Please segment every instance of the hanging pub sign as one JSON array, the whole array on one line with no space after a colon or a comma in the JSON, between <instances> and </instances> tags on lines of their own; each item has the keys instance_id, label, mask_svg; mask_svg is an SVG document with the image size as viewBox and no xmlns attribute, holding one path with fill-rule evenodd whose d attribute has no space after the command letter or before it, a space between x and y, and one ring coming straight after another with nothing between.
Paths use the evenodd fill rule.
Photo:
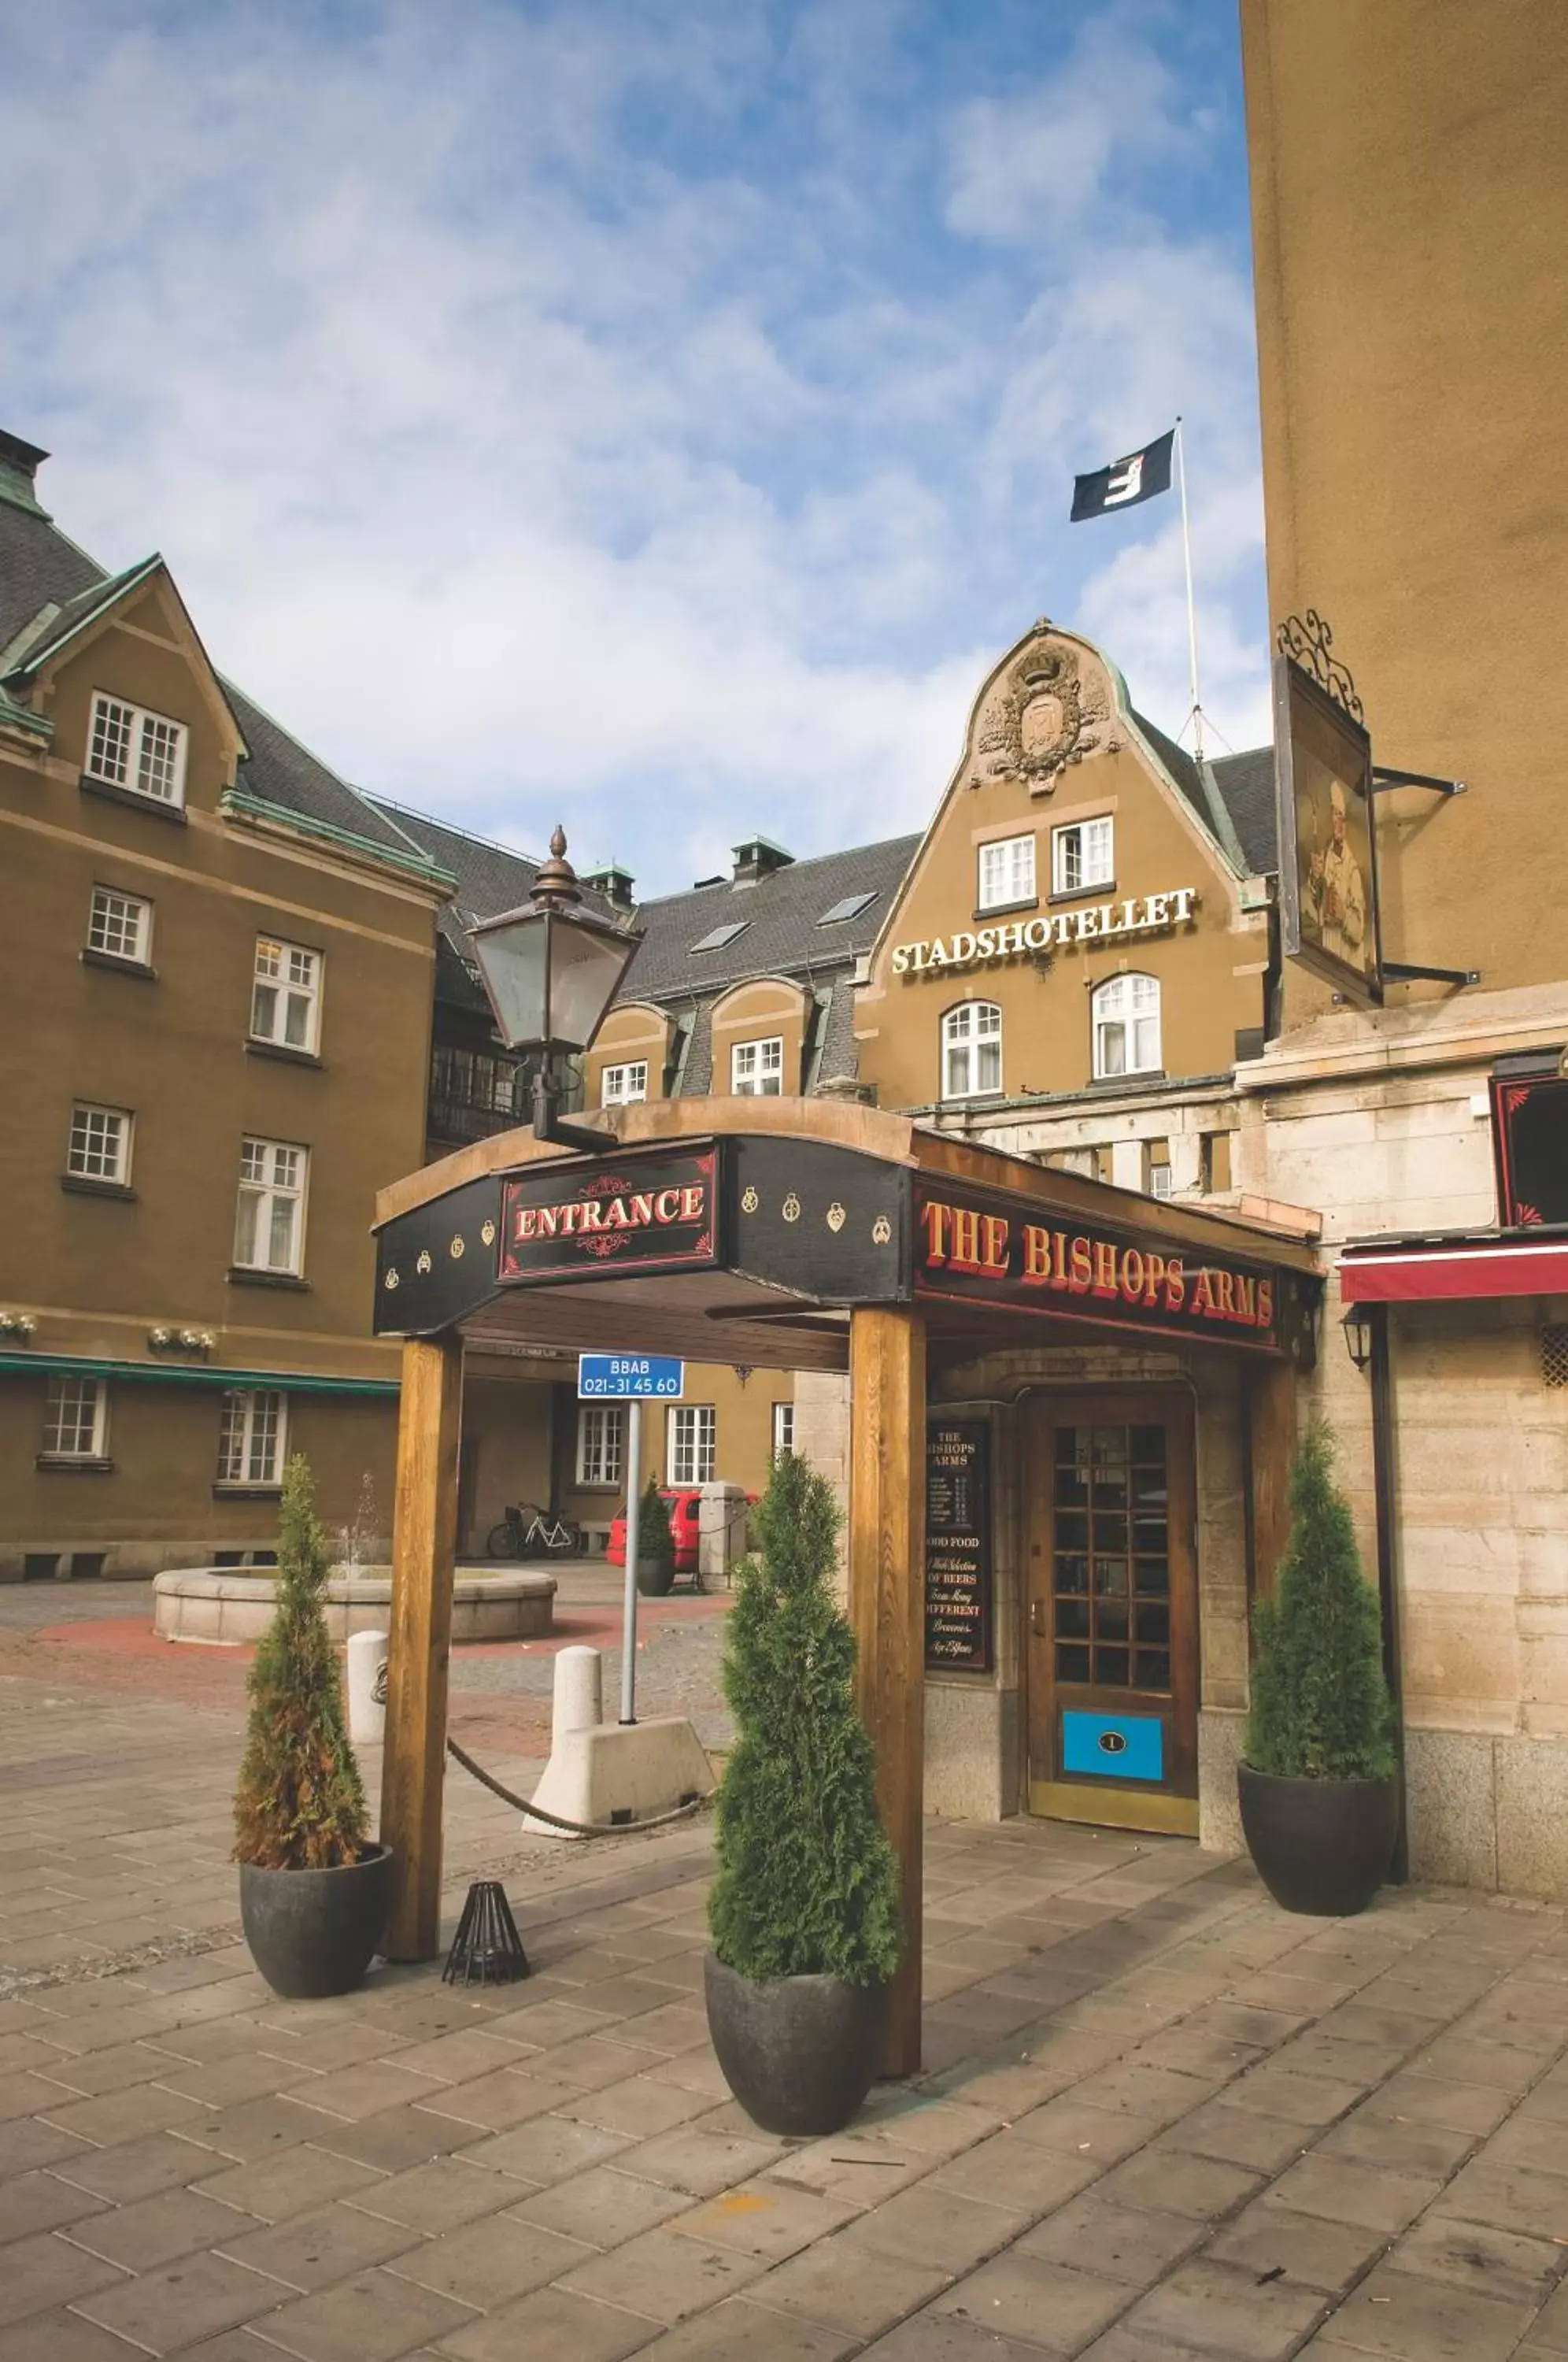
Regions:
<instances>
[{"instance_id":1,"label":"hanging pub sign","mask_svg":"<svg viewBox=\"0 0 1568 2362\"><path fill-rule=\"evenodd\" d=\"M1365 1006L1382 1002L1383 982L1376 872L1372 744L1360 720L1286 653L1273 660L1280 888L1284 952L1324 978L1347 998Z\"/></svg>"},{"instance_id":2,"label":"hanging pub sign","mask_svg":"<svg viewBox=\"0 0 1568 2362\"><path fill-rule=\"evenodd\" d=\"M718 1261L717 1148L710 1142L695 1151L646 1153L629 1150L586 1168L552 1168L509 1176L502 1183L497 1276L502 1285L596 1278L712 1267Z\"/></svg>"},{"instance_id":3,"label":"hanging pub sign","mask_svg":"<svg viewBox=\"0 0 1568 2362\"><path fill-rule=\"evenodd\" d=\"M990 1535L990 1430L987 1422L933 1418L927 1433L925 1600L925 1669L984 1673L991 1672L993 1576Z\"/></svg>"},{"instance_id":4,"label":"hanging pub sign","mask_svg":"<svg viewBox=\"0 0 1568 2362\"><path fill-rule=\"evenodd\" d=\"M1154 1251L1131 1231L1063 1216L1044 1219L1027 1201L999 1192L981 1192L933 1177L916 1176L913 1287L917 1297L942 1298L1131 1330L1209 1337L1215 1341L1279 1351L1282 1344L1282 1302L1288 1276L1269 1267L1193 1251Z\"/></svg>"},{"instance_id":5,"label":"hanging pub sign","mask_svg":"<svg viewBox=\"0 0 1568 2362\"><path fill-rule=\"evenodd\" d=\"M1568 1080L1553 1063L1531 1075L1505 1069L1494 1074L1490 1084L1499 1224L1504 1229L1568 1224Z\"/></svg>"}]
</instances>

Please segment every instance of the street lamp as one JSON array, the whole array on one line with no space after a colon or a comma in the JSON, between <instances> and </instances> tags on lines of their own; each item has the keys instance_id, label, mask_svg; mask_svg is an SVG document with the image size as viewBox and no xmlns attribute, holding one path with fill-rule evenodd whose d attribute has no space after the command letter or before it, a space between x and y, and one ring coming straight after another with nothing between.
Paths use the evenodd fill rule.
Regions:
<instances>
[{"instance_id":1,"label":"street lamp","mask_svg":"<svg viewBox=\"0 0 1568 2362\"><path fill-rule=\"evenodd\" d=\"M1358 1373L1365 1373L1371 1361L1373 1345L1373 1323L1366 1308L1361 1303L1353 1303L1343 1313L1341 1324L1350 1359Z\"/></svg>"},{"instance_id":2,"label":"street lamp","mask_svg":"<svg viewBox=\"0 0 1568 2362\"><path fill-rule=\"evenodd\" d=\"M562 828L557 827L527 903L472 926L469 935L500 1035L510 1048L539 1053L532 1087L534 1136L550 1143L597 1151L619 1144L613 1136L567 1124L555 1114L558 1087L549 1067L553 1054L580 1054L590 1045L643 937L584 908Z\"/></svg>"}]
</instances>

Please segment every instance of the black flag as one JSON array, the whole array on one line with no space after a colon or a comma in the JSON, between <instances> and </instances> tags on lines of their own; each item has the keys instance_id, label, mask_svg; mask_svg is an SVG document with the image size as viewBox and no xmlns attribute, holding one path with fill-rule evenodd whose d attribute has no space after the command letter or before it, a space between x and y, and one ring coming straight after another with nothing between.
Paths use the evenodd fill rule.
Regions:
<instances>
[{"instance_id":1,"label":"black flag","mask_svg":"<svg viewBox=\"0 0 1568 2362\"><path fill-rule=\"evenodd\" d=\"M1070 521L1083 521L1132 506L1170 490L1175 428L1143 448L1096 472L1076 476Z\"/></svg>"}]
</instances>

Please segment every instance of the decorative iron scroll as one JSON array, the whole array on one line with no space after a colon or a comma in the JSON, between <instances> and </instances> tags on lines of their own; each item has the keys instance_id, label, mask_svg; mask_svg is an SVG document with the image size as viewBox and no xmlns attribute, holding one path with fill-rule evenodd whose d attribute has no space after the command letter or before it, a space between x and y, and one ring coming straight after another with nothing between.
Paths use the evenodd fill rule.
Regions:
<instances>
[{"instance_id":1,"label":"decorative iron scroll","mask_svg":"<svg viewBox=\"0 0 1568 2362\"><path fill-rule=\"evenodd\" d=\"M1364 709L1348 666L1332 653L1333 634L1331 625L1315 609L1308 609L1305 617L1289 615L1276 629L1276 649L1296 662L1359 724L1365 726Z\"/></svg>"}]
</instances>

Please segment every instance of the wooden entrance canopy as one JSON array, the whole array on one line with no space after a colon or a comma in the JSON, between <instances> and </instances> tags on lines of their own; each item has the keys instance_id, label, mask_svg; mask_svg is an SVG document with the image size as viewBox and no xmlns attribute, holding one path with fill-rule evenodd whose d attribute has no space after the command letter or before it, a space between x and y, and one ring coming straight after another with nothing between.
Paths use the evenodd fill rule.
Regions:
<instances>
[{"instance_id":1,"label":"wooden entrance canopy","mask_svg":"<svg viewBox=\"0 0 1568 2362\"><path fill-rule=\"evenodd\" d=\"M620 1144L600 1154L569 1153L518 1130L470 1146L392 1185L378 1200L375 1330L403 1338L381 1838L397 1849L397 1900L387 1947L394 1959L429 1959L437 1950L442 1799L463 1342L676 1353L695 1361L849 1372L852 1382L848 1570L861 1712L877 1748L879 1802L902 1871L907 1956L894 1995L887 2072L911 2073L920 2055L926 1374L928 1352L955 1359L1006 1345L1185 1340L1236 1350L1251 1365L1259 1553L1271 1561L1283 1539L1284 1483L1297 1369L1309 1365L1320 1285L1310 1248L1256 1225L1155 1200L923 1129L905 1118L824 1099L743 1098L642 1103L601 1113Z\"/></svg>"}]
</instances>

